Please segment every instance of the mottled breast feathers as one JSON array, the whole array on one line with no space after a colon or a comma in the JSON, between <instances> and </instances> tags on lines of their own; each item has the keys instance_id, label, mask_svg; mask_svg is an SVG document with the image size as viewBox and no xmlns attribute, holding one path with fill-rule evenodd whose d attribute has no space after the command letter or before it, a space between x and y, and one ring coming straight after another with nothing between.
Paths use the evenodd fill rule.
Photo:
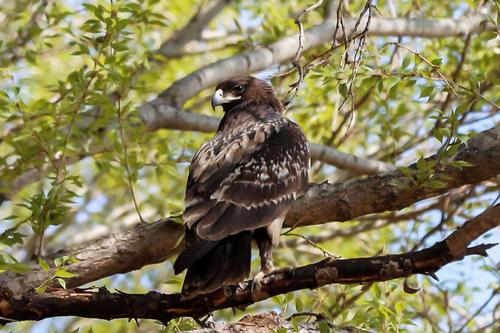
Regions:
<instances>
[{"instance_id":1,"label":"mottled breast feathers","mask_svg":"<svg viewBox=\"0 0 500 333\"><path fill-rule=\"evenodd\" d=\"M309 157L307 141L300 127L277 112L271 110L272 106L252 103L244 103L237 112L227 112L217 133L211 140L202 146L193 159L190 169L185 199L186 207L184 218L189 228L196 228L196 233L203 239L215 241L245 230L253 230L268 225L285 213L292 201L307 190Z\"/></svg>"}]
</instances>

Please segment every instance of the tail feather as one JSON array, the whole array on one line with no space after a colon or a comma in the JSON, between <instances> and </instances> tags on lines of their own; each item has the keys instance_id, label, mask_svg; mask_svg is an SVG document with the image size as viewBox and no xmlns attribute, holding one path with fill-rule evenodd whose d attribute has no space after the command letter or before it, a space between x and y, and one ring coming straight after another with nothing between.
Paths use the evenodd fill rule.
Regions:
<instances>
[{"instance_id":1,"label":"tail feather","mask_svg":"<svg viewBox=\"0 0 500 333\"><path fill-rule=\"evenodd\" d=\"M181 254L174 265L176 274L180 272L184 266L187 266L187 271L182 290L182 294L184 298L191 298L201 294L209 293L223 286L237 283L248 277L250 272L251 254L251 242L252 238L251 231L244 231L215 242L211 241L198 242L197 250L189 247ZM190 260L189 257L199 257L195 260ZM203 255L197 255L199 250Z\"/></svg>"},{"instance_id":2,"label":"tail feather","mask_svg":"<svg viewBox=\"0 0 500 333\"><path fill-rule=\"evenodd\" d=\"M177 258L174 264L174 273L179 274L215 248L221 241L209 241L202 239L196 235L194 231L187 229L185 239L185 248L181 254Z\"/></svg>"}]
</instances>

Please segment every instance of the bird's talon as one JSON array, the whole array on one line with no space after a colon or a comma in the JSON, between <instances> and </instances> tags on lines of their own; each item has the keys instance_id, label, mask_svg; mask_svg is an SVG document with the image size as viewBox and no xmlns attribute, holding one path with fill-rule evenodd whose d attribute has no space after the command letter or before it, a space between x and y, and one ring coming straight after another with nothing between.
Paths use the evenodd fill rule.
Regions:
<instances>
[{"instance_id":1,"label":"bird's talon","mask_svg":"<svg viewBox=\"0 0 500 333\"><path fill-rule=\"evenodd\" d=\"M223 286L223 291L225 296L228 297L232 294L231 288L228 286Z\"/></svg>"},{"instance_id":2,"label":"bird's talon","mask_svg":"<svg viewBox=\"0 0 500 333\"><path fill-rule=\"evenodd\" d=\"M251 286L251 291L252 299L257 299L257 295L259 294L261 287L263 278L265 277L265 273L262 271L258 272L252 281Z\"/></svg>"},{"instance_id":3,"label":"bird's talon","mask_svg":"<svg viewBox=\"0 0 500 333\"><path fill-rule=\"evenodd\" d=\"M205 328L211 329L215 329L215 325L216 326L211 313L209 313L205 318L201 319L197 318L193 318L197 323L200 327Z\"/></svg>"}]
</instances>

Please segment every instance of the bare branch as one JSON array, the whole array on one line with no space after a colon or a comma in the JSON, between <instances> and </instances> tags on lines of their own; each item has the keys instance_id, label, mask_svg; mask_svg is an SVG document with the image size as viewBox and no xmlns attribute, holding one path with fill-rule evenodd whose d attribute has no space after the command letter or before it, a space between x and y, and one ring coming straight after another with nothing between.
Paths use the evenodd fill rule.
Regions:
<instances>
[{"instance_id":1,"label":"bare branch","mask_svg":"<svg viewBox=\"0 0 500 333\"><path fill-rule=\"evenodd\" d=\"M415 187L408 183L408 179L398 172L394 172L383 175L378 175L343 183L333 184L324 183L312 187L304 197L293 204L287 216L287 221L295 221L291 224L296 226L318 224L333 221L345 221L371 213L402 209L417 201L442 194L453 188L482 181L495 176L500 173L500 148L500 125L496 126L469 140L467 146L463 146L454 159L466 161L475 166L470 168L460 168L447 167L436 172L437 177L442 176L451 177L443 188ZM407 184L407 189L397 185L398 183ZM435 155L428 159L436 158ZM332 201L332 197L337 199Z\"/></svg>"},{"instance_id":2,"label":"bare branch","mask_svg":"<svg viewBox=\"0 0 500 333\"><path fill-rule=\"evenodd\" d=\"M401 48L405 49L416 56L424 62L436 72L444 83L455 96L457 96L457 94L453 87L450 83L440 71L438 66L434 64L420 53L410 47L409 47L398 42L389 42L385 44L388 45L393 45L399 48Z\"/></svg>"},{"instance_id":3,"label":"bare branch","mask_svg":"<svg viewBox=\"0 0 500 333\"><path fill-rule=\"evenodd\" d=\"M158 263L178 253L183 231L182 225L171 220L162 220L152 223L141 223L126 231L113 233L91 241L69 250L56 252L46 259L53 259L65 255L72 255L81 261L70 265L66 267L79 275L67 281L68 287L74 287L118 273L125 273L142 267L149 264ZM7 272L0 275L0 289L11 294L22 294L34 287L38 287L49 278L49 273L39 269L35 269L29 273L18 276L11 272Z\"/></svg>"},{"instance_id":4,"label":"bare branch","mask_svg":"<svg viewBox=\"0 0 500 333\"><path fill-rule=\"evenodd\" d=\"M465 247L487 231L492 229L500 225L500 203L490 208L480 215L468 221L456 231L447 237L445 241L449 250L450 255L456 258L459 258L467 255L468 249Z\"/></svg>"},{"instance_id":5,"label":"bare branch","mask_svg":"<svg viewBox=\"0 0 500 333\"><path fill-rule=\"evenodd\" d=\"M293 92L291 97L287 101L283 102L285 107L289 105L294 99L298 93L300 86L304 79L304 72L303 68L300 63L300 58L302 54L304 47L304 26L302 20L308 13L318 8L323 4L323 0L319 0L314 3L308 7L303 10L296 19L295 22L299 28L298 45L294 58L292 62L294 66L298 71L299 76L296 82L292 84L291 88Z\"/></svg>"},{"instance_id":6,"label":"bare branch","mask_svg":"<svg viewBox=\"0 0 500 333\"><path fill-rule=\"evenodd\" d=\"M397 171L382 175L376 175L337 184L325 183L311 186L307 194L295 202L285 220L285 227L312 225L335 221L348 221L360 216L384 211L401 209L421 200L439 195L466 184L477 183L495 176L500 173L500 126L481 133L469 140L467 146L461 147L455 159L466 161L474 165L464 169L448 167L440 171L450 177L445 186L439 189L410 187L406 189L398 187L397 183L409 181L404 175ZM128 272L148 264L160 262L177 253L181 245L179 240L183 232L183 226L173 221L162 220L151 224L142 223L129 230L108 235L83 245L76 249L69 249L50 256L74 255L81 262L70 265L66 268L79 276L67 280L68 287L74 287L118 273ZM48 278L48 273L41 270L35 270L24 275L16 276L10 273L0 274L0 291L9 294L22 294L34 286L38 286Z\"/></svg>"},{"instance_id":7,"label":"bare branch","mask_svg":"<svg viewBox=\"0 0 500 333\"><path fill-rule=\"evenodd\" d=\"M154 100L141 106L141 116L146 125L152 130L163 128L208 132L215 131L218 122L217 118L182 111L181 106L189 99L205 89L234 75L251 73L265 69L292 58L298 46L298 35L293 35L282 39L268 46L234 56L204 67L188 76L176 82ZM459 20L445 19L426 20L420 19L400 19L376 17L371 19L369 35L382 36L386 35L432 37L438 38L456 36L466 33L470 34L491 29L489 25L480 24L485 18L481 16L475 16L468 18L463 18ZM341 153L334 148L312 144L311 148L312 158L343 168L352 169L355 173L372 174L394 170L392 165ZM334 11L329 9L326 22L304 31L304 50L326 43L330 42L334 29ZM0 193L0 202L6 200L25 186L39 180L47 172L43 169L31 170L17 177L9 193ZM225 1L220 0L211 2L211 10L205 9L200 9L199 13L204 13L203 20L193 18L183 30L188 35L196 28L190 28L191 23L198 27L207 19L215 15ZM345 19L347 31L351 33L356 21L355 19ZM183 41L188 40L183 34L179 33L175 36ZM75 163L79 160L73 160L65 165ZM164 45L171 44L167 41Z\"/></svg>"},{"instance_id":8,"label":"bare branch","mask_svg":"<svg viewBox=\"0 0 500 333\"><path fill-rule=\"evenodd\" d=\"M188 316L197 317L224 308L237 307L241 308L276 295L307 288L312 289L333 283L342 284L362 284L406 277L416 274L434 275L442 267L452 262L460 260L469 255L478 255L487 256L486 251L495 244L484 244L472 247L468 247L475 238L500 224L500 205L496 205L466 223L464 227L454 232L443 241L437 243L433 246L422 250L408 253L363 258L338 260L334 258L328 258L322 261L302 267L280 269L264 276L260 285L256 288L252 288L252 281L245 281L236 286L227 286L219 289L208 295L201 295L193 299L185 300L178 294L167 295L154 292L143 294L112 293L103 288L96 292L83 289L69 290L57 290L45 293L31 293L20 296L6 297L4 292L0 305L1 316L10 320L38 320L50 317L71 315L75 316L106 319L123 318L141 318L156 319L166 323L171 319ZM473 233L473 237L464 235Z\"/></svg>"},{"instance_id":9,"label":"bare branch","mask_svg":"<svg viewBox=\"0 0 500 333\"><path fill-rule=\"evenodd\" d=\"M337 149L319 144L310 143L310 152L312 160L320 160L338 167L348 169L355 173L362 174L376 174L395 170L395 167L388 163L362 157L355 156L350 154L341 152ZM197 114L184 111L180 111L168 106L161 106L157 108L162 114L161 118L162 124L155 123L155 128L163 128L204 132L214 132L217 128L220 119L216 117Z\"/></svg>"},{"instance_id":10,"label":"bare branch","mask_svg":"<svg viewBox=\"0 0 500 333\"><path fill-rule=\"evenodd\" d=\"M190 21L171 38L162 44L156 53L170 58L174 57L178 57L184 54L184 47L190 42L200 38L203 30L211 20L221 12L232 0L211 0L209 1L204 1L199 8L197 13L192 17Z\"/></svg>"},{"instance_id":11,"label":"bare branch","mask_svg":"<svg viewBox=\"0 0 500 333\"><path fill-rule=\"evenodd\" d=\"M155 108L167 105L178 109L182 107L186 101L205 89L231 77L260 71L293 58L299 45L299 33L283 38L269 45L265 46L224 59L204 67L177 81L150 104ZM474 16L469 18L453 19L419 19L375 17L371 19L368 35L377 36L401 36L438 38L458 36L468 33L476 33L486 29L493 29L491 25L480 25L486 18L482 16ZM304 31L303 46L303 51L330 42L334 32L335 24L331 19ZM162 123L162 111L157 109L158 115L144 114L143 118L149 126L155 128ZM347 37L358 32L353 30L357 19L345 19L346 33ZM361 22L359 26L364 27L366 22ZM143 113L148 113L147 108Z\"/></svg>"}]
</instances>

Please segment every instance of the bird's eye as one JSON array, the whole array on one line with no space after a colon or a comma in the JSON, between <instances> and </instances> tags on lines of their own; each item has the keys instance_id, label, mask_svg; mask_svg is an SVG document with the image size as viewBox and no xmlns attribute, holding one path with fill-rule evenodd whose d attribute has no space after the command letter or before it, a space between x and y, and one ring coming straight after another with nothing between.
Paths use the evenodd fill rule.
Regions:
<instances>
[{"instance_id":1,"label":"bird's eye","mask_svg":"<svg viewBox=\"0 0 500 333\"><path fill-rule=\"evenodd\" d=\"M232 89L239 94L243 93L244 89L245 88L241 85L237 85Z\"/></svg>"}]
</instances>

